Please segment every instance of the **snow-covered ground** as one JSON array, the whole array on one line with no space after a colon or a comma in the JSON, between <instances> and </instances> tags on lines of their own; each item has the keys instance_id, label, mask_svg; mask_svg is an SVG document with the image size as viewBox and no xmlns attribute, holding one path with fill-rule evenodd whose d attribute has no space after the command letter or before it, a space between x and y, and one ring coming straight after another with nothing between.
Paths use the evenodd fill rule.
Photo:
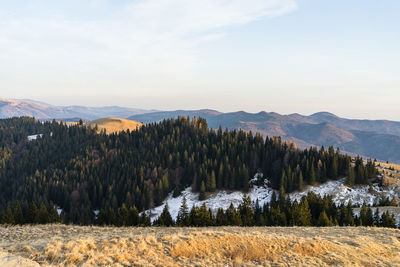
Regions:
<instances>
[{"instance_id":1,"label":"snow-covered ground","mask_svg":"<svg viewBox=\"0 0 400 267\"><path fill-rule=\"evenodd\" d=\"M371 187L367 185L357 186L350 188L345 185L345 178L336 181L332 181L319 185L306 187L304 191L300 192L295 192L288 195L293 200L299 200L309 192L313 192L321 196L328 195L332 195L335 205L346 204L351 200L353 205L361 206L365 200L367 205L373 205L385 198L391 199L395 196L399 197L400 193L400 189L397 187L386 188L380 187L375 183ZM161 206L146 211L146 214L151 215L152 222L160 215L167 201L172 218L176 219L180 207L184 196L186 198L189 210L193 205L200 206L204 203L215 213L220 208L225 210L229 207L231 203L236 207L240 206L244 193L239 191L231 192L221 191L212 195L207 200L199 201L199 193L193 193L190 187L184 190L180 196L173 198L171 193L166 199ZM260 205L270 202L274 190L269 187L267 178L263 186L253 185L247 195L255 202L258 199ZM256 183L257 179L257 175L249 182L252 184Z\"/></svg>"},{"instance_id":2,"label":"snow-covered ground","mask_svg":"<svg viewBox=\"0 0 400 267\"><path fill-rule=\"evenodd\" d=\"M229 193L225 191L221 191L213 195L207 199L199 202L199 193L193 193L190 186L183 191L181 195L175 198L172 197L172 193L168 196L161 206L146 211L146 214L150 215L153 222L161 213L163 209L166 202L168 202L169 210L173 219L176 219L180 207L182 203L183 198L186 197L187 205L190 210L193 205L200 206L204 203L206 204L207 208L211 208L212 211L215 212L220 208L226 210L232 204L237 208L242 201L244 194L243 192L237 191ZM257 198L261 205L266 202L270 202L273 190L267 187L254 186L250 192L247 194L254 202Z\"/></svg>"},{"instance_id":3,"label":"snow-covered ground","mask_svg":"<svg viewBox=\"0 0 400 267\"><path fill-rule=\"evenodd\" d=\"M302 196L308 195L308 192L313 192L321 196L328 195L332 195L334 201L336 205L345 204L347 205L350 200L353 205L361 206L365 201L367 205L372 206L376 204L381 200L387 198L390 200L395 196L399 196L399 189L395 187L385 188L381 187L380 188L378 184L374 184L370 187L369 185L358 185L351 188L345 185L345 178L335 181L330 181L324 184L317 186L310 186L306 188L303 192L297 192L290 194L291 200L300 200Z\"/></svg>"}]
</instances>

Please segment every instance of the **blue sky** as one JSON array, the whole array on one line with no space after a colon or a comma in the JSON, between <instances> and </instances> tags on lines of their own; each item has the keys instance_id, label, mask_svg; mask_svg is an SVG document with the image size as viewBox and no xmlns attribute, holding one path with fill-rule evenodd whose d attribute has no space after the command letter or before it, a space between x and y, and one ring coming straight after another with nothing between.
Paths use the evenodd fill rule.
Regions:
<instances>
[{"instance_id":1,"label":"blue sky","mask_svg":"<svg viewBox=\"0 0 400 267\"><path fill-rule=\"evenodd\" d=\"M285 114L296 113L309 114L320 111L328 111L351 118L390 119L400 121L400 0L220 0L86 0L53 1L47 0L0 1L0 96L7 98L30 98L60 105L115 105L164 110L210 108L226 111L245 110L250 112L273 111Z\"/></svg>"}]
</instances>

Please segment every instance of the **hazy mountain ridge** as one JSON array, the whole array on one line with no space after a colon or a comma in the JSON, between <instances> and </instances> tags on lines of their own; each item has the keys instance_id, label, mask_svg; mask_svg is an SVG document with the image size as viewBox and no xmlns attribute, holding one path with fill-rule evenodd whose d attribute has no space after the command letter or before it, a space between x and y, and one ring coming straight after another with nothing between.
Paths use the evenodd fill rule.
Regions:
<instances>
[{"instance_id":1,"label":"hazy mountain ridge","mask_svg":"<svg viewBox=\"0 0 400 267\"><path fill-rule=\"evenodd\" d=\"M224 128L249 130L260 133L265 136L280 136L285 140L290 140L294 142L301 148L306 148L310 146L327 146L332 145L353 155L359 154L368 157L400 163L400 122L384 120L361 120L341 118L329 112L320 112L307 116L295 113L287 115L283 115L273 112L266 112L250 113L242 111L223 113L212 109L190 110L159 111L130 108L115 106L98 107L70 106L59 107L32 100L9 100L0 98L0 118L4 118L16 116L29 116L44 120L53 118L65 121L65 118L77 118L73 121L78 121L81 117L85 122L106 117L114 117L125 118L144 123L158 122L164 119L181 116L200 117L206 118L209 126L217 129L220 125Z\"/></svg>"},{"instance_id":2,"label":"hazy mountain ridge","mask_svg":"<svg viewBox=\"0 0 400 267\"><path fill-rule=\"evenodd\" d=\"M41 120L48 119L83 118L81 119L92 120L107 117L117 117L126 118L135 114L141 114L149 112L153 112L156 110L149 110L130 108L115 106L96 107L76 106L56 106L32 100L12 100L0 98L0 118L4 118L25 116L34 117Z\"/></svg>"},{"instance_id":3,"label":"hazy mountain ridge","mask_svg":"<svg viewBox=\"0 0 400 267\"><path fill-rule=\"evenodd\" d=\"M381 120L358 120L341 118L333 114L326 112L320 112L308 116L297 114L283 115L273 112L248 113L243 111L227 113L213 112L209 110L195 112L197 111L186 111L158 112L152 113L134 115L129 118L135 120L145 123L149 123L159 121L166 118L181 116L199 116L207 119L209 126L213 128L218 128L221 124L222 128L250 130L254 132L259 132L265 136L280 136L285 140L290 140L296 142L299 147L305 148L311 145L318 146L328 146L332 145L354 155L359 154L364 156L392 162L396 163L400 163L400 122Z\"/></svg>"}]
</instances>

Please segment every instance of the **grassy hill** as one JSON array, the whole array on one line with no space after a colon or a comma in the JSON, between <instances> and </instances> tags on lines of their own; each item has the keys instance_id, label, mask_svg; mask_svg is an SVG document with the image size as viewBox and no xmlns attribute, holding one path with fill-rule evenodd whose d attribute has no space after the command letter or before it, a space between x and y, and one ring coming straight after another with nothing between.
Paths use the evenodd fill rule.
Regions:
<instances>
[{"instance_id":1,"label":"grassy hill","mask_svg":"<svg viewBox=\"0 0 400 267\"><path fill-rule=\"evenodd\" d=\"M107 118L103 118L91 121L86 124L89 126L94 127L97 125L99 132L103 130L104 129L108 134L122 131L124 130L125 131L129 129L131 131L139 129L143 124L139 122L131 120L123 119L114 117L111 117Z\"/></svg>"},{"instance_id":2,"label":"grassy hill","mask_svg":"<svg viewBox=\"0 0 400 267\"><path fill-rule=\"evenodd\" d=\"M57 225L44 225L40 226L18 226L0 227L0 266L7 266L44 266L272 266L400 266L399 245L400 231L396 229L357 227L318 227L262 227L240 228L236 227L204 228L139 228L123 227L119 228L103 227L88 227Z\"/></svg>"}]
</instances>

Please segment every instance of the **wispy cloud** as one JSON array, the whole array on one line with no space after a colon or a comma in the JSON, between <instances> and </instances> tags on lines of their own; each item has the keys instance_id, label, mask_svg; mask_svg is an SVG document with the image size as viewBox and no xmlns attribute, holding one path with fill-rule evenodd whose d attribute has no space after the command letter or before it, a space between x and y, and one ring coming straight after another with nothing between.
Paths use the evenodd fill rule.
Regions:
<instances>
[{"instance_id":1,"label":"wispy cloud","mask_svg":"<svg viewBox=\"0 0 400 267\"><path fill-rule=\"evenodd\" d=\"M235 25L248 23L268 17L280 16L296 9L296 0L202 0L198 1L188 0L118 0L62 1L38 0L27 2L21 6L11 6L4 3L0 5L0 40L1 60L39 60L50 65L58 62L67 66L79 63L83 66L87 63L93 67L97 64L105 64L112 68L122 64L131 71L147 73L185 70L198 60L196 53L199 43L217 39L224 35L227 28Z\"/></svg>"}]
</instances>

